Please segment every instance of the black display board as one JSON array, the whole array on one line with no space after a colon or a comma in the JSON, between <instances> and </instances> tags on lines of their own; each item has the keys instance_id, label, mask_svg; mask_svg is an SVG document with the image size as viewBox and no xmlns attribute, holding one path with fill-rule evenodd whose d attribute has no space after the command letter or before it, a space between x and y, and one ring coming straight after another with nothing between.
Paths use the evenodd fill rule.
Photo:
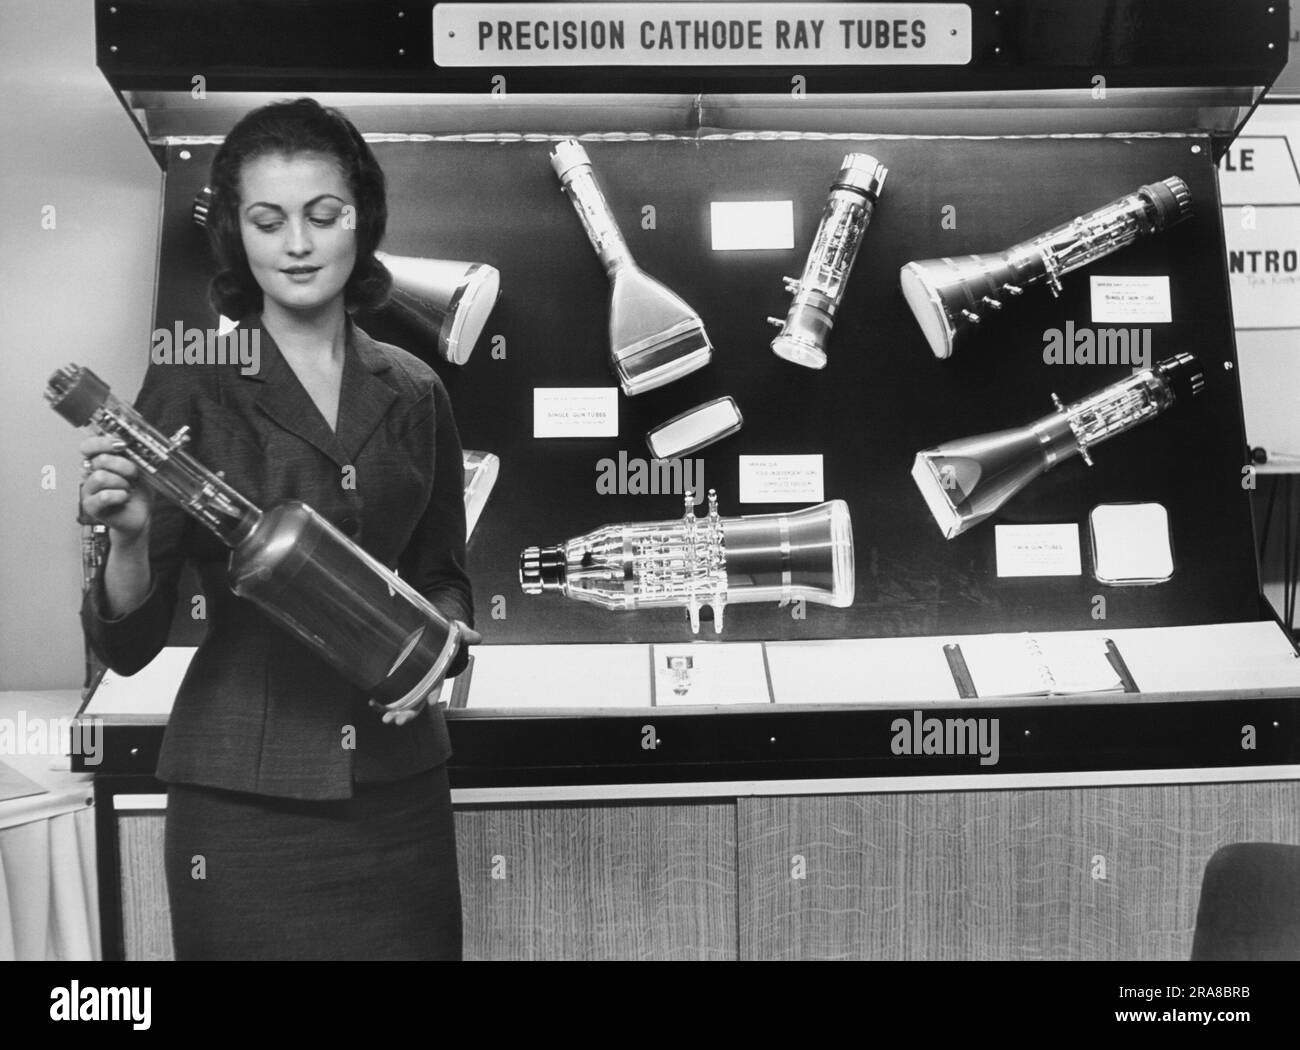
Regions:
<instances>
[{"instance_id":1,"label":"black display board","mask_svg":"<svg viewBox=\"0 0 1300 1050\"><path fill-rule=\"evenodd\" d=\"M616 385L607 366L607 280L548 162L549 141L387 142L374 146L389 180L388 252L488 262L500 269L503 293L474 357L457 369L380 316L366 321L370 334L402 344L436 365L451 392L463 443L500 456L501 474L469 547L477 610L487 643L673 641L691 637L683 613L674 609L616 615L552 595L525 597L515 575L523 546L557 543L606 523L679 518L681 497L597 493L598 460L648 456L645 431L690 406L730 393L746 416L742 432L697 454L724 516L792 508L738 503L738 455L823 453L826 498L846 499L852 511L857 559L857 601L845 610L809 605L804 620L772 605L728 606L725 639L829 638L1176 625L1258 619L1260 607L1248 492L1243 488L1244 437L1216 182L1208 141L1197 137L957 139L754 139L720 135L666 140L586 141L587 151L637 262L696 307L716 348L711 366L659 390L620 402L619 439L532 439L534 387ZM1096 448L1092 469L1076 458L1041 478L989 521L951 541L943 539L909 474L915 452L939 443L1029 422L1051 411L1050 393L1072 401L1128 374L1126 366L1044 364L1044 329L1091 324L1088 274L1170 275L1173 322L1151 326L1153 359L1190 351L1204 366L1207 387L1199 397ZM898 269L912 259L1000 250L1169 174L1185 179L1196 203L1194 219L1067 277L1059 301L1040 288L1025 295L947 362L934 359L899 290ZM858 258L821 373L791 365L772 354L766 315L785 316L781 275L800 273L831 182L845 152L871 152L891 170ZM213 266L190 211L215 146L169 146L157 308L158 326L214 324L204 293ZM1092 578L1086 515L1099 502L1158 501L1170 512L1176 570L1169 583L1142 587L1106 587ZM999 580L995 573L993 525L997 523L1078 522L1084 545L1082 577ZM721 253L710 248L710 201L792 200L795 248ZM504 337L504 360L490 354L490 337ZM1093 618L1097 594L1106 597L1105 622ZM504 619L492 618L494 596L504 597ZM654 229L642 228L646 206L654 208Z\"/></svg>"}]
</instances>

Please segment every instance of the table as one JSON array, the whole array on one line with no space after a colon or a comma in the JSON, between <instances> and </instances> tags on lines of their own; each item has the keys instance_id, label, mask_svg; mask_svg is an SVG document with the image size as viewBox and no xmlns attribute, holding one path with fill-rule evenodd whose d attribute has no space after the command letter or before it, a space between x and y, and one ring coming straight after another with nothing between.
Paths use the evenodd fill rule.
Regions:
<instances>
[{"instance_id":1,"label":"table","mask_svg":"<svg viewBox=\"0 0 1300 1050\"><path fill-rule=\"evenodd\" d=\"M45 793L0 802L0 961L31 960L96 960L101 957L91 774L70 772L65 750L69 723L81 703L78 690L0 692L0 760L45 789ZM88 746L94 743L94 733L85 738Z\"/></svg>"}]
</instances>

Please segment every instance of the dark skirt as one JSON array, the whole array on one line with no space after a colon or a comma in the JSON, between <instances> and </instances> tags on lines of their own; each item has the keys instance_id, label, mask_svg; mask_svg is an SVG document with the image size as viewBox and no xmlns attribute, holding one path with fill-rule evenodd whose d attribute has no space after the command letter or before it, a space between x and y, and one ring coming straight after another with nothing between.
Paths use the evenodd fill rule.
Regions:
<instances>
[{"instance_id":1,"label":"dark skirt","mask_svg":"<svg viewBox=\"0 0 1300 1050\"><path fill-rule=\"evenodd\" d=\"M169 784L164 851L176 959L187 960L437 960L462 958L462 917L454 830L446 765L393 783L354 784L354 798L334 801L306 801L267 797L188 785Z\"/></svg>"}]
</instances>

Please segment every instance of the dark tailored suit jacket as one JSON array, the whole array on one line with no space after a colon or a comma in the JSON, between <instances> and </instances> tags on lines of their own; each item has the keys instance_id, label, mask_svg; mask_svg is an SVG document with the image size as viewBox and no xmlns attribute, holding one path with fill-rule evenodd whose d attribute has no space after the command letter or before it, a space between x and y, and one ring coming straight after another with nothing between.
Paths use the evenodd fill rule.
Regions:
<instances>
[{"instance_id":1,"label":"dark tailored suit jacket","mask_svg":"<svg viewBox=\"0 0 1300 1050\"><path fill-rule=\"evenodd\" d=\"M260 369L245 376L237 364L152 364L135 407L168 436L188 424L193 456L263 510L286 498L304 501L424 595L445 615L473 625L471 587L466 573L462 453L447 391L433 369L402 349L374 341L349 320L337 425L333 432L268 334L253 316L240 325L260 337ZM393 780L438 766L451 755L442 711L434 709L404 726L385 725L360 691L249 602L234 595L226 581L227 548L206 528L168 501L154 496L150 533L151 589L141 606L118 618L107 617L101 571L82 608L83 628L104 663L126 676L145 666L167 642L183 561L195 563L206 597L208 630L178 691L156 771L160 780L300 799L347 798L357 782Z\"/></svg>"}]
</instances>

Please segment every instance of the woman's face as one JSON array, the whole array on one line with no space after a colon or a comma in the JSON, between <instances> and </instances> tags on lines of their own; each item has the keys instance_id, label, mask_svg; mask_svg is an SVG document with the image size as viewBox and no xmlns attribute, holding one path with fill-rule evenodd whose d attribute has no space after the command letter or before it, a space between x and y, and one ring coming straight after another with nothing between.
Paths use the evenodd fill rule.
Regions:
<instances>
[{"instance_id":1,"label":"woman's face","mask_svg":"<svg viewBox=\"0 0 1300 1050\"><path fill-rule=\"evenodd\" d=\"M315 311L341 295L356 262L355 202L334 158L316 153L263 155L246 162L241 169L239 214L242 239L251 272L267 299L289 311Z\"/></svg>"}]
</instances>

